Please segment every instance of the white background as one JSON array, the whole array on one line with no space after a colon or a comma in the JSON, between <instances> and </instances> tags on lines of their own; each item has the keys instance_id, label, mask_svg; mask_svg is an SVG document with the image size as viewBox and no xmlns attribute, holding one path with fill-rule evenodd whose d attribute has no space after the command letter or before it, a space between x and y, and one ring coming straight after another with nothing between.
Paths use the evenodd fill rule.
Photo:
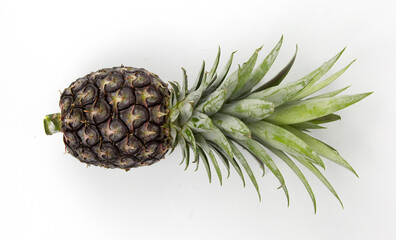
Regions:
<instances>
[{"instance_id":1,"label":"white background","mask_svg":"<svg viewBox=\"0 0 396 240\"><path fill-rule=\"evenodd\" d=\"M394 1L345 1L290 0L286 1L76 1L4 1L0 3L0 74L1 90L0 146L1 152L0 183L0 239L266 239L395 239L396 206L396 142L395 138L396 98L395 60L396 52L396 22ZM317 198L319 212L314 215L312 204L301 182L284 164L276 160L284 176L291 195L291 203L289 209L276 179L271 173L259 179L263 200L259 202L254 189L248 181L245 189L234 171L221 188L216 178L209 185L203 168L194 174L194 166L185 172L178 164L181 156L179 150L156 165L127 172L93 167L88 168L65 153L61 135L45 136L42 125L43 115L58 111L59 92L77 78L98 69L122 64L143 67L158 74L166 81L182 80L180 68L184 65L193 81L203 58L211 65L219 44L223 52L223 65L229 53L237 49L236 64L245 61L256 48L264 44L259 61L276 43L284 33L284 45L277 60L267 78L273 76L292 56L296 42L300 48L295 65L285 81L297 80L347 46L345 53L330 74L356 58L357 62L339 79L326 89L333 90L352 85L347 93L376 92L352 107L341 111L342 120L328 125L328 129L312 133L338 149L360 175L359 179L344 169L328 162L325 173L344 202L345 210L317 179L305 171ZM252 163L257 178L260 172L258 166Z\"/></svg>"}]
</instances>

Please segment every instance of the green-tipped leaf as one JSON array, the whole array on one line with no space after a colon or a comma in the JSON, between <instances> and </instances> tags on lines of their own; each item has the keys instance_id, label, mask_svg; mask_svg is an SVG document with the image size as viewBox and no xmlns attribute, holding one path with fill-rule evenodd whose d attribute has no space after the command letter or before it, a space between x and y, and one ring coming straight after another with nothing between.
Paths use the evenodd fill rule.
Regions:
<instances>
[{"instance_id":1,"label":"green-tipped leaf","mask_svg":"<svg viewBox=\"0 0 396 240\"><path fill-rule=\"evenodd\" d=\"M292 170L298 177L304 185L313 203L314 209L315 214L316 212L316 200L313 191L304 175L295 163L283 152L274 148L270 147L267 148L274 153L276 155L289 166Z\"/></svg>"},{"instance_id":2,"label":"green-tipped leaf","mask_svg":"<svg viewBox=\"0 0 396 240\"><path fill-rule=\"evenodd\" d=\"M320 166L324 167L323 163L319 156L302 140L296 136L285 129L281 127L275 125L264 121L249 123L248 126L251 129L253 137L264 144L267 144L275 148L293 155L299 156L307 160L320 165Z\"/></svg>"},{"instance_id":3,"label":"green-tipped leaf","mask_svg":"<svg viewBox=\"0 0 396 240\"><path fill-rule=\"evenodd\" d=\"M324 94L318 95L307 99L313 99L328 98L333 97L344 91L350 87L351 85L344 88L330 92Z\"/></svg>"},{"instance_id":4,"label":"green-tipped leaf","mask_svg":"<svg viewBox=\"0 0 396 240\"><path fill-rule=\"evenodd\" d=\"M250 94L247 98L248 99L258 99L267 101L273 103L276 108L286 102L296 94L302 90L310 81L310 79L302 79L282 86L277 86L271 87L261 91Z\"/></svg>"},{"instance_id":5,"label":"green-tipped leaf","mask_svg":"<svg viewBox=\"0 0 396 240\"><path fill-rule=\"evenodd\" d=\"M331 114L318 118L312 120L309 122L316 124L321 124L337 121L341 119L341 117L339 115L335 114Z\"/></svg>"},{"instance_id":6,"label":"green-tipped leaf","mask_svg":"<svg viewBox=\"0 0 396 240\"><path fill-rule=\"evenodd\" d=\"M293 156L293 157L303 165L317 177L330 191L336 197L340 203L343 208L343 204L341 200L335 190L329 182L317 168L310 162L309 162L302 158L301 157Z\"/></svg>"},{"instance_id":7,"label":"green-tipped leaf","mask_svg":"<svg viewBox=\"0 0 396 240\"><path fill-rule=\"evenodd\" d=\"M295 135L297 136L305 142L317 153L321 156L322 156L346 168L352 172L357 176L358 176L354 169L349 165L347 161L342 158L338 153L327 145L316 139L298 130L288 126L285 126L285 130L286 129L291 132Z\"/></svg>"},{"instance_id":8,"label":"green-tipped leaf","mask_svg":"<svg viewBox=\"0 0 396 240\"><path fill-rule=\"evenodd\" d=\"M325 74L326 74L339 58L342 54L344 52L345 48L343 50L336 55L331 59L322 64L319 68L316 69L312 72L304 77L306 79L312 79L312 80L305 89L291 99L294 101L295 100L299 100L308 95L306 95L306 94L313 85Z\"/></svg>"},{"instance_id":9,"label":"green-tipped leaf","mask_svg":"<svg viewBox=\"0 0 396 240\"><path fill-rule=\"evenodd\" d=\"M283 41L283 36L282 36L278 43L266 57L259 66L256 67L243 87L235 94L235 98L242 96L250 92L263 78L271 67L277 57Z\"/></svg>"},{"instance_id":10,"label":"green-tipped leaf","mask_svg":"<svg viewBox=\"0 0 396 240\"><path fill-rule=\"evenodd\" d=\"M286 187L284 179L278 168L265 150L258 142L252 139L248 140L242 140L238 142L246 149L251 152L259 158L270 170L277 178L279 181L285 193L287 200L289 206L289 196L288 191Z\"/></svg>"},{"instance_id":11,"label":"green-tipped leaf","mask_svg":"<svg viewBox=\"0 0 396 240\"><path fill-rule=\"evenodd\" d=\"M193 87L191 88L189 92L193 92L197 90L200 86L202 82L205 71L205 62L204 60L201 66L201 68L199 72L196 80Z\"/></svg>"},{"instance_id":12,"label":"green-tipped leaf","mask_svg":"<svg viewBox=\"0 0 396 240\"><path fill-rule=\"evenodd\" d=\"M205 139L202 135L198 134L197 133L196 138L197 144L200 146L209 157L215 169L219 179L220 185L222 185L222 174L215 156L213 152L207 143Z\"/></svg>"},{"instance_id":13,"label":"green-tipped leaf","mask_svg":"<svg viewBox=\"0 0 396 240\"><path fill-rule=\"evenodd\" d=\"M201 147L197 146L198 154L202 160L202 161L204 165L208 176L209 182L211 182L211 171L208 159L205 153L202 149Z\"/></svg>"},{"instance_id":14,"label":"green-tipped leaf","mask_svg":"<svg viewBox=\"0 0 396 240\"><path fill-rule=\"evenodd\" d=\"M206 95L207 93L211 93L221 85L225 79L228 73L232 63L235 52L233 52L230 57L223 70L217 77L215 81L206 89L205 94Z\"/></svg>"},{"instance_id":15,"label":"green-tipped leaf","mask_svg":"<svg viewBox=\"0 0 396 240\"><path fill-rule=\"evenodd\" d=\"M231 142L230 143L231 147L236 158L241 164L245 170L249 177L256 190L260 200L261 202L261 196L257 182L253 172L252 171L248 163L242 154L236 146Z\"/></svg>"},{"instance_id":16,"label":"green-tipped leaf","mask_svg":"<svg viewBox=\"0 0 396 240\"><path fill-rule=\"evenodd\" d=\"M308 86L308 87L304 89L302 93L298 94L298 99L301 99L311 95L312 94L327 86L334 81L344 73L350 66L355 60L353 61L345 67L328 78L314 85Z\"/></svg>"},{"instance_id":17,"label":"green-tipped leaf","mask_svg":"<svg viewBox=\"0 0 396 240\"><path fill-rule=\"evenodd\" d=\"M234 116L246 122L250 122L257 121L263 119L271 114L274 110L274 105L270 102L258 99L243 99L229 104L225 104L220 111L222 113Z\"/></svg>"},{"instance_id":18,"label":"green-tipped leaf","mask_svg":"<svg viewBox=\"0 0 396 240\"><path fill-rule=\"evenodd\" d=\"M363 94L350 95L337 97L316 99L306 100L285 105L283 105L276 109L266 120L282 125L286 125L298 123L312 120L317 118L322 117L347 107L361 100L372 93L361 93Z\"/></svg>"},{"instance_id":19,"label":"green-tipped leaf","mask_svg":"<svg viewBox=\"0 0 396 240\"><path fill-rule=\"evenodd\" d=\"M226 114L216 113L211 117L214 124L221 130L222 130L225 135L236 139L240 139L245 140L251 138L251 133L249 128L240 120L239 119L232 116Z\"/></svg>"},{"instance_id":20,"label":"green-tipped leaf","mask_svg":"<svg viewBox=\"0 0 396 240\"><path fill-rule=\"evenodd\" d=\"M238 82L234 90L233 89L233 93L237 93L245 84L252 72L254 68L258 55L259 51L262 49L262 45L261 47L255 50L255 51L248 61L242 65L241 69L238 72Z\"/></svg>"},{"instance_id":21,"label":"green-tipped leaf","mask_svg":"<svg viewBox=\"0 0 396 240\"><path fill-rule=\"evenodd\" d=\"M287 75L293 65L295 61L298 50L298 46L296 46L295 54L294 55L287 65L274 77L269 81L264 84L255 90L253 91L256 92L261 91L265 89L279 85Z\"/></svg>"}]
</instances>

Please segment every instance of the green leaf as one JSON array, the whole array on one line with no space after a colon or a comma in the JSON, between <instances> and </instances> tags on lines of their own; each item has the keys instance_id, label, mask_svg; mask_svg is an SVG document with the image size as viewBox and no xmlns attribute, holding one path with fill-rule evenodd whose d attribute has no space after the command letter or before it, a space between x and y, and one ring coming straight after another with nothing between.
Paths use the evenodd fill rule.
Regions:
<instances>
[{"instance_id":1,"label":"green leaf","mask_svg":"<svg viewBox=\"0 0 396 240\"><path fill-rule=\"evenodd\" d=\"M327 115L342 109L351 105L361 100L372 93L364 93L362 94L350 95L338 97L305 100L281 106L274 111L266 120L279 124L284 125L294 124L311 120Z\"/></svg>"},{"instance_id":2,"label":"green leaf","mask_svg":"<svg viewBox=\"0 0 396 240\"><path fill-rule=\"evenodd\" d=\"M173 124L171 122L170 126L170 130L171 144L171 148L170 155L173 152L176 147L178 143L177 138L177 131Z\"/></svg>"},{"instance_id":3,"label":"green leaf","mask_svg":"<svg viewBox=\"0 0 396 240\"><path fill-rule=\"evenodd\" d=\"M184 139L189 143L190 143L194 152L194 156L196 157L197 153L196 147L196 143L194 135L191 129L186 125L184 125L181 130L181 134Z\"/></svg>"},{"instance_id":4,"label":"green leaf","mask_svg":"<svg viewBox=\"0 0 396 240\"><path fill-rule=\"evenodd\" d=\"M211 183L211 173L210 166L208 160L208 159L205 153L202 149L201 147L197 146L198 154L202 160L203 164L204 162L205 169L206 169L209 180L209 183Z\"/></svg>"},{"instance_id":5,"label":"green leaf","mask_svg":"<svg viewBox=\"0 0 396 240\"><path fill-rule=\"evenodd\" d=\"M222 150L231 158L233 158L233 155L231 147L228 140L222 132L216 127L213 127L215 128L211 131L202 132L202 134L205 138L206 140L211 141L212 141L221 147Z\"/></svg>"},{"instance_id":6,"label":"green leaf","mask_svg":"<svg viewBox=\"0 0 396 240\"><path fill-rule=\"evenodd\" d=\"M313 192L307 180L304 175L295 163L283 152L277 149L267 146L267 148L280 158L283 161L287 164L298 177L304 185L308 193L309 194L314 206L314 211L316 214L316 200Z\"/></svg>"},{"instance_id":7,"label":"green leaf","mask_svg":"<svg viewBox=\"0 0 396 240\"><path fill-rule=\"evenodd\" d=\"M302 140L296 136L285 129L281 127L275 125L264 121L259 121L261 122L256 122L247 124L250 129L251 129L253 137L263 144L267 144L275 148L293 155L299 156L307 160L320 165L320 166L324 167L323 163L319 156Z\"/></svg>"},{"instance_id":8,"label":"green leaf","mask_svg":"<svg viewBox=\"0 0 396 240\"><path fill-rule=\"evenodd\" d=\"M204 100L197 106L197 110L202 111L206 114L208 115L212 115L218 111L219 111L222 106L227 99L231 96L232 92L235 88L237 83L238 73L240 71L236 71L224 80L221 85ZM220 95L221 97L218 96Z\"/></svg>"},{"instance_id":9,"label":"green leaf","mask_svg":"<svg viewBox=\"0 0 396 240\"><path fill-rule=\"evenodd\" d=\"M215 146L220 153L221 153L224 158L225 156L234 168L240 177L242 181L243 185L244 188L245 186L245 180L241 169L237 162L236 163L235 159L227 155L223 149L216 144L212 145Z\"/></svg>"},{"instance_id":10,"label":"green leaf","mask_svg":"<svg viewBox=\"0 0 396 240\"><path fill-rule=\"evenodd\" d=\"M345 48L344 49L331 59L322 64L321 66L309 74L304 77L306 79L312 79L312 80L305 89L291 99L291 101L299 100L303 98L304 97L306 93L323 75L329 71L331 67L332 67L342 54L344 52Z\"/></svg>"},{"instance_id":11,"label":"green leaf","mask_svg":"<svg viewBox=\"0 0 396 240\"><path fill-rule=\"evenodd\" d=\"M316 139L300 131L289 126L285 126L285 129L289 131L301 139L306 143L317 153L321 156L322 156L344 167L349 170L353 173L358 177L358 176L354 169L334 150L327 145Z\"/></svg>"},{"instance_id":12,"label":"green leaf","mask_svg":"<svg viewBox=\"0 0 396 240\"><path fill-rule=\"evenodd\" d=\"M295 128L303 130L312 129L326 129L326 128L311 122L303 122L299 123L289 125L292 126Z\"/></svg>"},{"instance_id":13,"label":"green leaf","mask_svg":"<svg viewBox=\"0 0 396 240\"><path fill-rule=\"evenodd\" d=\"M353 61L345 67L328 78L314 85L308 86L303 91L303 92L298 94L298 99L301 99L310 95L314 93L327 86L334 81L344 73L350 66L355 60Z\"/></svg>"},{"instance_id":14,"label":"green leaf","mask_svg":"<svg viewBox=\"0 0 396 240\"><path fill-rule=\"evenodd\" d=\"M186 143L185 153L186 155L186 165L184 170L188 170L187 169L189 165L190 159L190 149L189 144Z\"/></svg>"},{"instance_id":15,"label":"green leaf","mask_svg":"<svg viewBox=\"0 0 396 240\"><path fill-rule=\"evenodd\" d=\"M252 171L248 163L242 154L236 146L230 140L230 144L233 151L234 155L236 158L241 164L245 170L249 177L256 190L260 200L261 202L261 196L257 182L253 172Z\"/></svg>"},{"instance_id":16,"label":"green leaf","mask_svg":"<svg viewBox=\"0 0 396 240\"><path fill-rule=\"evenodd\" d=\"M295 61L298 50L298 46L296 46L295 54L294 55L287 65L274 77L269 81L264 84L252 92L256 92L261 91L265 89L279 85L282 81L287 75L293 65Z\"/></svg>"},{"instance_id":17,"label":"green leaf","mask_svg":"<svg viewBox=\"0 0 396 240\"><path fill-rule=\"evenodd\" d=\"M203 79L203 78L205 71L205 62L204 60L201 66L201 68L199 72L196 80L193 87L189 90L189 92L193 92L197 90L200 86Z\"/></svg>"},{"instance_id":18,"label":"green leaf","mask_svg":"<svg viewBox=\"0 0 396 240\"><path fill-rule=\"evenodd\" d=\"M226 114L216 113L211 117L214 124L221 130L222 130L225 135L232 138L245 140L251 138L251 133L249 128L240 120L239 119L232 116Z\"/></svg>"},{"instance_id":19,"label":"green leaf","mask_svg":"<svg viewBox=\"0 0 396 240\"><path fill-rule=\"evenodd\" d=\"M339 115L335 114L331 114L318 118L312 120L309 122L316 124L322 124L331 122L336 121L341 119L341 117Z\"/></svg>"},{"instance_id":20,"label":"green leaf","mask_svg":"<svg viewBox=\"0 0 396 240\"><path fill-rule=\"evenodd\" d=\"M262 45L261 47L255 50L255 51L248 61L242 65L242 66L238 72L238 82L234 90L233 89L233 93L237 93L245 84L253 70L254 67L257 60L258 54L261 49L262 49Z\"/></svg>"},{"instance_id":21,"label":"green leaf","mask_svg":"<svg viewBox=\"0 0 396 240\"><path fill-rule=\"evenodd\" d=\"M185 158L189 158L189 151L188 153L186 149L188 148L188 147L186 143L184 138L182 137L178 137L178 145L180 146L182 153L182 160L179 164L179 165L183 164L183 162L187 159Z\"/></svg>"},{"instance_id":22,"label":"green leaf","mask_svg":"<svg viewBox=\"0 0 396 240\"><path fill-rule=\"evenodd\" d=\"M206 140L215 142L217 144L232 158L233 156L231 148L227 139L223 133L215 126L210 118L206 115L202 113L195 111L194 112L191 118L186 124L188 126L194 131L192 132L200 133L204 136Z\"/></svg>"},{"instance_id":23,"label":"green leaf","mask_svg":"<svg viewBox=\"0 0 396 240\"><path fill-rule=\"evenodd\" d=\"M169 119L170 117L170 122L173 123L177 120L180 114L180 109L179 111L178 107L174 107L170 110Z\"/></svg>"},{"instance_id":24,"label":"green leaf","mask_svg":"<svg viewBox=\"0 0 396 240\"><path fill-rule=\"evenodd\" d=\"M274 105L270 102L258 99L243 99L229 104L225 104L219 112L226 114L231 115L240 119L245 122L249 122L256 121L260 120L270 115L274 110Z\"/></svg>"},{"instance_id":25,"label":"green leaf","mask_svg":"<svg viewBox=\"0 0 396 240\"><path fill-rule=\"evenodd\" d=\"M250 92L263 78L271 67L273 63L277 57L283 41L283 36L282 36L278 43L266 57L260 65L255 68L253 72L248 79L243 87L236 93L234 98L238 98L236 97L242 96Z\"/></svg>"},{"instance_id":26,"label":"green leaf","mask_svg":"<svg viewBox=\"0 0 396 240\"><path fill-rule=\"evenodd\" d=\"M185 100L179 103L177 106L179 110L178 114L178 118L179 122L181 125L185 124L186 121L189 120L193 112L194 108L194 102L190 101L190 102L185 101L188 99L186 97Z\"/></svg>"},{"instance_id":27,"label":"green leaf","mask_svg":"<svg viewBox=\"0 0 396 240\"><path fill-rule=\"evenodd\" d=\"M185 98L188 91L188 78L186 72L187 71L183 68L182 67L183 75L183 82L182 87L180 91L180 93L178 97L178 102L182 101Z\"/></svg>"},{"instance_id":28,"label":"green leaf","mask_svg":"<svg viewBox=\"0 0 396 240\"><path fill-rule=\"evenodd\" d=\"M341 200L336 192L332 186L319 170L310 162L309 162L302 158L301 157L293 156L293 157L303 165L315 175L330 191L336 197L340 203L343 208L343 204Z\"/></svg>"},{"instance_id":29,"label":"green leaf","mask_svg":"<svg viewBox=\"0 0 396 240\"><path fill-rule=\"evenodd\" d=\"M227 170L227 178L229 178L230 174L230 166L229 161L225 153L224 155L223 153L219 148L218 150L218 146L212 142L208 142L208 144L212 149L219 157L222 161Z\"/></svg>"},{"instance_id":30,"label":"green leaf","mask_svg":"<svg viewBox=\"0 0 396 240\"><path fill-rule=\"evenodd\" d=\"M309 98L307 99L312 99L327 98L333 97L344 91L350 87L352 85L348 86L344 88L330 92L316 96Z\"/></svg>"},{"instance_id":31,"label":"green leaf","mask_svg":"<svg viewBox=\"0 0 396 240\"><path fill-rule=\"evenodd\" d=\"M215 79L214 76L216 75L216 71L219 63L221 52L220 45L218 48L218 52L216 58L212 67L208 75L208 81L209 85L213 83L211 82Z\"/></svg>"},{"instance_id":32,"label":"green leaf","mask_svg":"<svg viewBox=\"0 0 396 240\"><path fill-rule=\"evenodd\" d=\"M302 90L310 81L309 79L302 79L282 86L277 86L271 87L261 91L255 92L246 97L246 99L258 99L267 101L273 103L276 108L286 102L296 94Z\"/></svg>"},{"instance_id":33,"label":"green leaf","mask_svg":"<svg viewBox=\"0 0 396 240\"><path fill-rule=\"evenodd\" d=\"M221 91L216 95L207 100L203 103L198 105L196 109L197 110L202 112L205 113L213 114L217 112L221 107L225 101L226 99L226 89L225 89Z\"/></svg>"},{"instance_id":34,"label":"green leaf","mask_svg":"<svg viewBox=\"0 0 396 240\"><path fill-rule=\"evenodd\" d=\"M211 93L221 85L225 79L227 74L228 74L230 68L233 60L233 55L234 57L235 52L233 52L230 57L230 58L226 64L223 70L217 77L215 81L205 90L204 95L208 94L206 93Z\"/></svg>"},{"instance_id":35,"label":"green leaf","mask_svg":"<svg viewBox=\"0 0 396 240\"><path fill-rule=\"evenodd\" d=\"M194 107L198 101L199 101L206 86L207 73L205 73L200 86L196 91L189 93L183 101L179 103L180 114L179 121L181 125L185 124L189 119L191 117Z\"/></svg>"},{"instance_id":36,"label":"green leaf","mask_svg":"<svg viewBox=\"0 0 396 240\"><path fill-rule=\"evenodd\" d=\"M222 175L218 164L215 156L213 152L207 143L205 139L202 135L198 134L196 135L196 139L198 146L200 146L209 157L215 169L219 179L220 185L222 185Z\"/></svg>"},{"instance_id":37,"label":"green leaf","mask_svg":"<svg viewBox=\"0 0 396 240\"><path fill-rule=\"evenodd\" d=\"M213 130L215 126L212 121L210 117L209 118L206 114L196 111L194 111L190 119L186 124L188 126L195 132L199 132L199 133Z\"/></svg>"},{"instance_id":38,"label":"green leaf","mask_svg":"<svg viewBox=\"0 0 396 240\"><path fill-rule=\"evenodd\" d=\"M172 99L171 97L172 103L171 105L174 106L178 103L177 97L178 99L179 90L178 86L174 83L173 82L169 82L169 83L172 87L171 86Z\"/></svg>"},{"instance_id":39,"label":"green leaf","mask_svg":"<svg viewBox=\"0 0 396 240\"><path fill-rule=\"evenodd\" d=\"M251 152L259 158L271 171L278 179L285 193L287 199L288 205L289 207L289 196L288 191L286 187L284 179L278 168L265 150L258 142L252 139L248 140L240 140L239 143L246 149Z\"/></svg>"}]
</instances>

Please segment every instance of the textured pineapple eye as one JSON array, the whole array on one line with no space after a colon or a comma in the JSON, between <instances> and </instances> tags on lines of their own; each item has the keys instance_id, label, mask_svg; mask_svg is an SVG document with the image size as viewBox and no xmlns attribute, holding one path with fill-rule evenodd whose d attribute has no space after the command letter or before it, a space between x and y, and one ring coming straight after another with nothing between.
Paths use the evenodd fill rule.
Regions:
<instances>
[{"instance_id":1,"label":"textured pineapple eye","mask_svg":"<svg viewBox=\"0 0 396 240\"><path fill-rule=\"evenodd\" d=\"M76 150L78 156L81 160L82 161L86 163L91 163L95 161L96 161L97 158L94 152L91 150L87 148L80 148Z\"/></svg>"},{"instance_id":2,"label":"textured pineapple eye","mask_svg":"<svg viewBox=\"0 0 396 240\"><path fill-rule=\"evenodd\" d=\"M74 94L81 89L88 83L88 79L84 77L85 78L80 78L78 79L69 86L69 88L73 93Z\"/></svg>"},{"instance_id":3,"label":"textured pineapple eye","mask_svg":"<svg viewBox=\"0 0 396 240\"><path fill-rule=\"evenodd\" d=\"M102 93L106 93L113 92L117 90L121 87L124 82L123 75L122 77L121 73L115 72L110 72L107 76L101 79L97 79L95 85L100 89Z\"/></svg>"},{"instance_id":4,"label":"textured pineapple eye","mask_svg":"<svg viewBox=\"0 0 396 240\"><path fill-rule=\"evenodd\" d=\"M128 133L128 129L122 121L118 119L113 119L115 120L108 120L107 122L103 123L99 126L100 131L104 139L108 139L112 141L116 142L120 140L125 137Z\"/></svg>"},{"instance_id":5,"label":"textured pineapple eye","mask_svg":"<svg viewBox=\"0 0 396 240\"><path fill-rule=\"evenodd\" d=\"M139 127L149 120L149 113L146 108L140 105L133 105L131 107L120 112L120 117L127 125L130 131Z\"/></svg>"},{"instance_id":6,"label":"textured pineapple eye","mask_svg":"<svg viewBox=\"0 0 396 240\"><path fill-rule=\"evenodd\" d=\"M139 151L139 154L140 158L144 159L149 159L153 158L156 154L158 150L160 144L158 142L154 141L147 143L140 153ZM148 161L150 160L146 160Z\"/></svg>"},{"instance_id":7,"label":"textured pineapple eye","mask_svg":"<svg viewBox=\"0 0 396 240\"><path fill-rule=\"evenodd\" d=\"M135 135L139 137L144 143L146 143L152 140L156 140L160 135L160 128L157 124L149 122L147 122L144 124L139 128L135 130Z\"/></svg>"},{"instance_id":8,"label":"textured pineapple eye","mask_svg":"<svg viewBox=\"0 0 396 240\"><path fill-rule=\"evenodd\" d=\"M153 106L159 104L162 100L162 95L156 90L152 87L149 86L138 91L136 91L136 99L137 103L147 107Z\"/></svg>"},{"instance_id":9,"label":"textured pineapple eye","mask_svg":"<svg viewBox=\"0 0 396 240\"><path fill-rule=\"evenodd\" d=\"M89 125L91 126L87 126L80 129L77 133L82 142L82 144L89 147L94 145L99 142L99 132L96 128L95 126Z\"/></svg>"},{"instance_id":10,"label":"textured pineapple eye","mask_svg":"<svg viewBox=\"0 0 396 240\"><path fill-rule=\"evenodd\" d=\"M128 169L137 166L135 165L139 165L139 163L138 159L137 159L132 156L123 156L118 160L114 162L117 165L122 168L124 168Z\"/></svg>"},{"instance_id":11,"label":"textured pineapple eye","mask_svg":"<svg viewBox=\"0 0 396 240\"><path fill-rule=\"evenodd\" d=\"M64 139L65 145L66 143L69 147L73 148L76 148L80 146L80 142L79 140L73 132L69 131L65 131L64 135Z\"/></svg>"},{"instance_id":12,"label":"textured pineapple eye","mask_svg":"<svg viewBox=\"0 0 396 240\"><path fill-rule=\"evenodd\" d=\"M92 84L89 84L80 90L75 94L76 102L83 106L91 103L97 98L98 93L98 89Z\"/></svg>"},{"instance_id":13,"label":"textured pineapple eye","mask_svg":"<svg viewBox=\"0 0 396 240\"><path fill-rule=\"evenodd\" d=\"M125 79L129 84L129 86L139 88L147 86L151 83L150 79L148 75L142 71L135 71L131 73L129 72L124 73Z\"/></svg>"},{"instance_id":14,"label":"textured pineapple eye","mask_svg":"<svg viewBox=\"0 0 396 240\"><path fill-rule=\"evenodd\" d=\"M72 130L76 130L77 129L82 125L84 120L85 120L82 109L78 108L75 108L71 110L71 111L66 117L64 121L66 126L67 127Z\"/></svg>"},{"instance_id":15,"label":"textured pineapple eye","mask_svg":"<svg viewBox=\"0 0 396 240\"><path fill-rule=\"evenodd\" d=\"M121 110L127 108L133 104L135 103L135 97L132 89L128 87L123 87L118 91L108 94L108 95L107 99L109 103L113 105L116 109Z\"/></svg>"},{"instance_id":16,"label":"textured pineapple eye","mask_svg":"<svg viewBox=\"0 0 396 240\"><path fill-rule=\"evenodd\" d=\"M73 102L73 98L70 96L62 96L61 100L60 101L61 114L63 116L65 116L66 113L68 113L70 109Z\"/></svg>"},{"instance_id":17,"label":"textured pineapple eye","mask_svg":"<svg viewBox=\"0 0 396 240\"><path fill-rule=\"evenodd\" d=\"M129 135L117 144L117 146L121 151L132 155L140 151L143 145L141 141L133 135Z\"/></svg>"},{"instance_id":18,"label":"textured pineapple eye","mask_svg":"<svg viewBox=\"0 0 396 240\"><path fill-rule=\"evenodd\" d=\"M99 160L106 161L113 159L119 156L119 154L116 148L110 143L103 143L101 144L97 144L97 145L93 147L93 150L99 158Z\"/></svg>"},{"instance_id":19,"label":"textured pineapple eye","mask_svg":"<svg viewBox=\"0 0 396 240\"><path fill-rule=\"evenodd\" d=\"M98 100L98 101L94 103L91 105L86 106L84 111L90 123L94 124L98 124L103 122L109 118L111 114L111 107L106 101L102 100Z\"/></svg>"},{"instance_id":20,"label":"textured pineapple eye","mask_svg":"<svg viewBox=\"0 0 396 240\"><path fill-rule=\"evenodd\" d=\"M160 105L157 105L153 107L149 107L150 119L150 121L154 122L160 125L166 124L165 123L166 119L166 115L167 115L165 107L164 107Z\"/></svg>"}]
</instances>

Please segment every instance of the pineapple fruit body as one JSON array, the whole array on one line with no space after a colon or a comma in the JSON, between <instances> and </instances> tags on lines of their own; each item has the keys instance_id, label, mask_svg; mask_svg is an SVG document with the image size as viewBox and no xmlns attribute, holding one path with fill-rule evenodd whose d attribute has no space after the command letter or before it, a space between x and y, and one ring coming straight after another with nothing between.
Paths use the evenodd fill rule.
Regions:
<instances>
[{"instance_id":1,"label":"pineapple fruit body","mask_svg":"<svg viewBox=\"0 0 396 240\"><path fill-rule=\"evenodd\" d=\"M121 168L127 170L131 168L153 164L163 158L170 145L169 132L165 126L168 120L169 92L166 85L158 76L143 69L128 67L115 67L97 71L78 79L62 92L60 101L62 130L67 151L84 163L109 168Z\"/></svg>"}]
</instances>

